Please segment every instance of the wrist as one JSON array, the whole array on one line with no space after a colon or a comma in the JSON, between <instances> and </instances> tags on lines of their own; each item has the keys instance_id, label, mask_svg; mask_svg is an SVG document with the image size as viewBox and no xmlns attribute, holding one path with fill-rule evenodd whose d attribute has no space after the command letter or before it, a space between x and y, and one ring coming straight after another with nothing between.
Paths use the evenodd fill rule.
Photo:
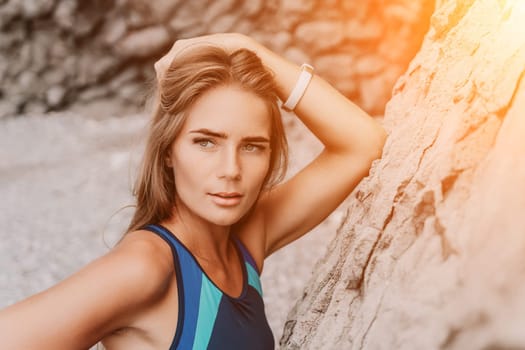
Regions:
<instances>
[{"instance_id":1,"label":"wrist","mask_svg":"<svg viewBox=\"0 0 525 350\"><path fill-rule=\"evenodd\" d=\"M293 111L305 93L313 77L314 71L314 67L304 62L301 67L299 76L294 86L287 99L283 102L282 107L285 110L290 112Z\"/></svg>"},{"instance_id":2,"label":"wrist","mask_svg":"<svg viewBox=\"0 0 525 350\"><path fill-rule=\"evenodd\" d=\"M243 34L239 33L229 33L223 35L221 42L223 48L229 53L231 53L237 50L245 48L251 50L255 45L255 41L251 38Z\"/></svg>"}]
</instances>

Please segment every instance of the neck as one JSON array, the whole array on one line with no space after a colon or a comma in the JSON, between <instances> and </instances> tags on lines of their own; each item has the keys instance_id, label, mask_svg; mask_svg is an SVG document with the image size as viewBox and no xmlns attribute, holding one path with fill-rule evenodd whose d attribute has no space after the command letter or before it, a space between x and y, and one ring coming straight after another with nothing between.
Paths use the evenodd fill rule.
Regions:
<instances>
[{"instance_id":1,"label":"neck","mask_svg":"<svg viewBox=\"0 0 525 350\"><path fill-rule=\"evenodd\" d=\"M213 224L192 213L181 203L177 200L174 208L172 217L161 224L169 228L186 247L196 256L204 261L220 263L226 263L231 255L231 246L229 243L231 226L222 226Z\"/></svg>"}]
</instances>

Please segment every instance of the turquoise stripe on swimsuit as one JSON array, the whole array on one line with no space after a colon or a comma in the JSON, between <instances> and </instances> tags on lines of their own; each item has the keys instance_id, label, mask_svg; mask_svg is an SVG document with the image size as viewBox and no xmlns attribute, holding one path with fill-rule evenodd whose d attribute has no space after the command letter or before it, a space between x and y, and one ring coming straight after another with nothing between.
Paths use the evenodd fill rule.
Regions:
<instances>
[{"instance_id":1,"label":"turquoise stripe on swimsuit","mask_svg":"<svg viewBox=\"0 0 525 350\"><path fill-rule=\"evenodd\" d=\"M213 326L217 317L218 308L223 294L208 280L204 274L202 274L202 285L200 297L202 307L199 308L199 313L195 332L200 336L194 339L193 349L206 349L213 330Z\"/></svg>"},{"instance_id":2,"label":"turquoise stripe on swimsuit","mask_svg":"<svg viewBox=\"0 0 525 350\"><path fill-rule=\"evenodd\" d=\"M257 290L260 295L263 296L263 294L261 284L258 273L256 271L250 264L246 264L247 269L248 273L248 283Z\"/></svg>"}]
</instances>

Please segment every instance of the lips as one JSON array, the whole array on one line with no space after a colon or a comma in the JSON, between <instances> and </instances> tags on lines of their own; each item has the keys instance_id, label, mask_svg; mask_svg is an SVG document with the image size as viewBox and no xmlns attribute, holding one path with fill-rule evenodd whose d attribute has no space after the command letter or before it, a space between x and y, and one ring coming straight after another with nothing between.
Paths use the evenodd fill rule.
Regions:
<instances>
[{"instance_id":1,"label":"lips","mask_svg":"<svg viewBox=\"0 0 525 350\"><path fill-rule=\"evenodd\" d=\"M240 203L243 196L243 195L237 192L218 192L216 193L209 193L214 203L220 206L234 206Z\"/></svg>"}]
</instances>

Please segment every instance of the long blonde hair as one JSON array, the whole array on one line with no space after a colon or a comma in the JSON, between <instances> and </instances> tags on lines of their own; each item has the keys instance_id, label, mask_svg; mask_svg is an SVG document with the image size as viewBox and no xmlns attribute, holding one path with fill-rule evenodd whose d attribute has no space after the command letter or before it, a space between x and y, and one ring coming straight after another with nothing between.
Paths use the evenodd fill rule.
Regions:
<instances>
[{"instance_id":1,"label":"long blonde hair","mask_svg":"<svg viewBox=\"0 0 525 350\"><path fill-rule=\"evenodd\" d=\"M133 192L136 202L136 209L127 232L134 231L147 224L158 223L171 217L176 193L173 171L166 163L167 156L187 117L187 112L200 96L212 88L233 84L255 94L265 102L271 118L271 127L270 144L271 152L269 169L264 181L263 190L270 188L283 179L288 164L288 148L280 113L277 103L278 99L276 85L271 72L264 67L259 57L251 51L242 48L229 54L223 49L212 46L200 46L188 50L174 59L164 76L159 82L143 159Z\"/></svg>"}]
</instances>

